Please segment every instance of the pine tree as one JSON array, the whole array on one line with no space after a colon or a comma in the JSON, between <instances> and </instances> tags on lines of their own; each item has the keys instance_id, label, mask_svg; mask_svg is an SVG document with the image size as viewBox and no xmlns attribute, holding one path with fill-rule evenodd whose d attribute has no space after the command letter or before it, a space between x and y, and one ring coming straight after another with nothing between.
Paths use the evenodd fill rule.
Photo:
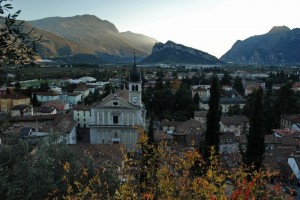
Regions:
<instances>
[{"instance_id":1,"label":"pine tree","mask_svg":"<svg viewBox=\"0 0 300 200\"><path fill-rule=\"evenodd\" d=\"M244 88L243 86L242 79L240 77L236 77L234 80L233 88L241 95L244 96L245 94Z\"/></svg>"},{"instance_id":2,"label":"pine tree","mask_svg":"<svg viewBox=\"0 0 300 200\"><path fill-rule=\"evenodd\" d=\"M198 107L199 107L200 97L198 92L197 91L193 98L193 103Z\"/></svg>"},{"instance_id":3,"label":"pine tree","mask_svg":"<svg viewBox=\"0 0 300 200\"><path fill-rule=\"evenodd\" d=\"M263 154L264 156L265 150L265 145L264 141L265 135L264 130L263 111L262 94L262 90L261 88L254 92L254 96L252 104L252 111L250 117L250 127L249 132L247 136L247 144L246 151L242 152L243 162L246 166L251 167L249 166L254 165L254 170L259 170L262 166Z\"/></svg>"},{"instance_id":4,"label":"pine tree","mask_svg":"<svg viewBox=\"0 0 300 200\"><path fill-rule=\"evenodd\" d=\"M32 103L33 107L41 106L40 105L40 104L37 98L37 97L36 93L33 93L32 96Z\"/></svg>"},{"instance_id":5,"label":"pine tree","mask_svg":"<svg viewBox=\"0 0 300 200\"><path fill-rule=\"evenodd\" d=\"M219 124L221 115L221 111L219 103L220 101L220 94L219 81L217 77L213 75L212 79L210 92L209 105L209 109L207 113L207 117L206 124L207 126L204 137L204 142L202 148L202 154L203 158L207 161L210 155L210 149L213 145L218 155L219 149L219 145L220 139L219 134L220 126Z\"/></svg>"}]
</instances>

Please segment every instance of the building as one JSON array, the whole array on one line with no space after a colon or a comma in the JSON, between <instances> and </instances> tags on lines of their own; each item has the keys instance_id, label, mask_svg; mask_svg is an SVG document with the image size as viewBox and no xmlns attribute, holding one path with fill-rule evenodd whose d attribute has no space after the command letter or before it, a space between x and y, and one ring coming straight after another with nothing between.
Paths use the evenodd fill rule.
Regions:
<instances>
[{"instance_id":1,"label":"building","mask_svg":"<svg viewBox=\"0 0 300 200\"><path fill-rule=\"evenodd\" d=\"M89 123L91 120L91 106L85 105L77 105L74 107L73 118L76 122L77 120L77 127L83 128L87 128L89 127Z\"/></svg>"},{"instance_id":2,"label":"building","mask_svg":"<svg viewBox=\"0 0 300 200\"><path fill-rule=\"evenodd\" d=\"M47 92L40 92L36 93L37 99L40 102L45 102L59 100L60 98L59 94L55 92L51 91Z\"/></svg>"},{"instance_id":3,"label":"building","mask_svg":"<svg viewBox=\"0 0 300 200\"><path fill-rule=\"evenodd\" d=\"M220 132L230 132L234 133L235 136L240 136L247 133L249 128L249 120L246 116L242 115L234 115L232 116L222 116L220 120Z\"/></svg>"},{"instance_id":4,"label":"building","mask_svg":"<svg viewBox=\"0 0 300 200\"><path fill-rule=\"evenodd\" d=\"M70 109L69 105L70 104L62 100L56 100L54 101L45 102L41 105L51 106L55 107L57 110L57 112L63 112L63 113L69 109Z\"/></svg>"},{"instance_id":5,"label":"building","mask_svg":"<svg viewBox=\"0 0 300 200\"><path fill-rule=\"evenodd\" d=\"M238 105L240 108L241 110L246 104L246 100L244 98L236 97L228 97L224 98L220 98L220 104L222 107L222 113L226 114L227 113L228 113L230 107L235 106L233 105ZM209 108L209 103L208 105L209 99L210 98L203 98L205 99L201 99L199 103L199 108L202 110L208 110Z\"/></svg>"},{"instance_id":6,"label":"building","mask_svg":"<svg viewBox=\"0 0 300 200\"><path fill-rule=\"evenodd\" d=\"M33 114L33 110L31 106L27 105L17 105L13 107L10 112L11 112L11 115L12 117L17 116L32 116Z\"/></svg>"},{"instance_id":7,"label":"building","mask_svg":"<svg viewBox=\"0 0 300 200\"><path fill-rule=\"evenodd\" d=\"M165 119L163 120L162 120L160 124L162 129L162 131L163 131L170 134L174 132L176 132L177 126L183 122L177 121L170 121L166 119Z\"/></svg>"},{"instance_id":8,"label":"building","mask_svg":"<svg viewBox=\"0 0 300 200\"><path fill-rule=\"evenodd\" d=\"M0 104L1 112L8 113L9 113L14 106L21 105L30 105L30 98L20 94L6 94L1 96L0 97Z\"/></svg>"},{"instance_id":9,"label":"building","mask_svg":"<svg viewBox=\"0 0 300 200\"><path fill-rule=\"evenodd\" d=\"M72 92L74 93L69 93L66 97L66 99L70 106L72 107L78 103L78 102L82 100L82 94L78 92Z\"/></svg>"},{"instance_id":10,"label":"building","mask_svg":"<svg viewBox=\"0 0 300 200\"><path fill-rule=\"evenodd\" d=\"M4 133L7 135L18 133L21 138L29 142L34 143L40 140L48 139L50 135L55 134L58 136L57 141L58 143L67 144L76 144L77 140L76 133L76 123L70 115L66 114L62 114L58 115L42 115L19 117L14 117L10 118L10 122L14 125L10 127Z\"/></svg>"},{"instance_id":11,"label":"building","mask_svg":"<svg viewBox=\"0 0 300 200\"><path fill-rule=\"evenodd\" d=\"M200 121L205 127L206 125L206 119L207 111L194 111L194 119Z\"/></svg>"},{"instance_id":12,"label":"building","mask_svg":"<svg viewBox=\"0 0 300 200\"><path fill-rule=\"evenodd\" d=\"M173 140L175 143L190 147L199 147L200 143L203 139L204 133L206 128L204 127L202 123L197 120L193 119L191 119L184 122L183 122L177 126L177 130L176 133L172 134L173 136Z\"/></svg>"},{"instance_id":13,"label":"building","mask_svg":"<svg viewBox=\"0 0 300 200\"><path fill-rule=\"evenodd\" d=\"M92 106L91 111L91 118L89 123L90 131L90 144L108 144L119 143L124 145L128 150L137 148L139 134L136 127L146 128L146 111L144 105L142 101L142 86L141 75L136 66L135 58L133 68L130 72L129 77L129 82L128 86L129 90L124 89L117 92L109 95L99 103Z\"/></svg>"},{"instance_id":14,"label":"building","mask_svg":"<svg viewBox=\"0 0 300 200\"><path fill-rule=\"evenodd\" d=\"M281 118L280 127L283 128L293 128L291 127L295 124L299 124L300 122L300 114L291 114L289 115L283 115Z\"/></svg>"},{"instance_id":15,"label":"building","mask_svg":"<svg viewBox=\"0 0 300 200\"><path fill-rule=\"evenodd\" d=\"M34 115L52 115L57 114L57 110L54 106L44 105L40 106L42 107L35 107L34 110Z\"/></svg>"}]
</instances>

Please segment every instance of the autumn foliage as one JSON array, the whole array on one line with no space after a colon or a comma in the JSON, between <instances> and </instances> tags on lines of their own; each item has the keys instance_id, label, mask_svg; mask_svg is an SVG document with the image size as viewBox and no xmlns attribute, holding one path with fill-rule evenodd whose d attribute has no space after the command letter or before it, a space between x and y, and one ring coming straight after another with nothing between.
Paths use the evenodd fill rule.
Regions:
<instances>
[{"instance_id":1,"label":"autumn foliage","mask_svg":"<svg viewBox=\"0 0 300 200\"><path fill-rule=\"evenodd\" d=\"M230 199L234 200L243 199L289 199L283 193L280 185L272 185L268 182L277 175L275 172L265 171L255 171L240 167L231 170L230 172L223 168L217 155L214 148L211 148L211 155L207 164L203 161L201 155L195 149L177 150L172 150L164 144L148 145L146 135L142 135L140 139L139 153L125 154L124 161L122 169L118 171L119 184L114 193L108 192L109 185L101 180L100 176L101 170L82 185L81 180L88 177L88 172L83 169L82 176L73 182L69 184L67 194L63 199L161 199L210 199L223 200ZM193 171L195 163L200 164L199 169L203 169L199 174ZM101 190L96 186L101 184ZM68 168L64 166L67 174Z\"/></svg>"}]
</instances>

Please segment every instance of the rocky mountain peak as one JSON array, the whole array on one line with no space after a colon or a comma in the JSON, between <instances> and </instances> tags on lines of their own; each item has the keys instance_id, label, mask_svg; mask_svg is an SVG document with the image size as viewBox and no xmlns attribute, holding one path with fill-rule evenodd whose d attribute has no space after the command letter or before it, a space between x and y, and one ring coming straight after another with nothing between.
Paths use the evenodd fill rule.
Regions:
<instances>
[{"instance_id":1,"label":"rocky mountain peak","mask_svg":"<svg viewBox=\"0 0 300 200\"><path fill-rule=\"evenodd\" d=\"M276 26L272 27L272 29L267 33L272 33L281 32L290 31L291 29L289 27L285 26Z\"/></svg>"}]
</instances>

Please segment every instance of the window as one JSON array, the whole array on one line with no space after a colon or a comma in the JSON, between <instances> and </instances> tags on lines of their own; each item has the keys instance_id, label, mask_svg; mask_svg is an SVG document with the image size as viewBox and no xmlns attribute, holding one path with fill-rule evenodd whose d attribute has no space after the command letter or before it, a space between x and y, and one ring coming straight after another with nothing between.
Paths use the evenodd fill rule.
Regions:
<instances>
[{"instance_id":1,"label":"window","mask_svg":"<svg viewBox=\"0 0 300 200\"><path fill-rule=\"evenodd\" d=\"M134 86L133 84L131 89L132 89L133 92L134 90Z\"/></svg>"},{"instance_id":2,"label":"window","mask_svg":"<svg viewBox=\"0 0 300 200\"><path fill-rule=\"evenodd\" d=\"M113 124L118 124L118 116L113 116Z\"/></svg>"},{"instance_id":3,"label":"window","mask_svg":"<svg viewBox=\"0 0 300 200\"><path fill-rule=\"evenodd\" d=\"M136 90L137 92L138 90L138 85L135 86Z\"/></svg>"},{"instance_id":4,"label":"window","mask_svg":"<svg viewBox=\"0 0 300 200\"><path fill-rule=\"evenodd\" d=\"M81 121L79 119L78 117L78 121Z\"/></svg>"},{"instance_id":5,"label":"window","mask_svg":"<svg viewBox=\"0 0 300 200\"><path fill-rule=\"evenodd\" d=\"M113 102L113 105L118 105L118 102Z\"/></svg>"},{"instance_id":6,"label":"window","mask_svg":"<svg viewBox=\"0 0 300 200\"><path fill-rule=\"evenodd\" d=\"M77 114L79 117L79 112Z\"/></svg>"}]
</instances>

